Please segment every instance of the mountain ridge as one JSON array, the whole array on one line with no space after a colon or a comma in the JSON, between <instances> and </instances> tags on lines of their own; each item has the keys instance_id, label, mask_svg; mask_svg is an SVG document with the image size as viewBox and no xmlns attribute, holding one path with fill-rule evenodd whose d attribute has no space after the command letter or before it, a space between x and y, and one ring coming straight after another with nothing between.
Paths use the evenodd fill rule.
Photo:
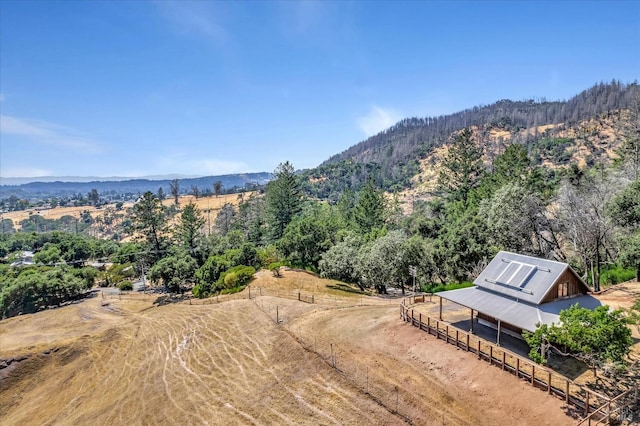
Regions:
<instances>
[{"instance_id":1,"label":"mountain ridge","mask_svg":"<svg viewBox=\"0 0 640 426\"><path fill-rule=\"evenodd\" d=\"M172 179L155 180L136 178L118 181L64 182L60 181L48 182L33 182L17 185L0 185L0 197L7 198L11 196L24 197L43 197L54 196L58 197L71 196L81 193L85 194L94 189L101 194L112 192L135 194L151 191L155 193L161 187L166 195L170 193L169 186ZM193 187L198 187L200 191L204 192L212 189L214 183L220 181L225 190L258 186L266 184L271 178L271 173L262 172L258 173L251 173L209 176L193 178L179 179L180 193L184 194L191 191Z\"/></svg>"},{"instance_id":2,"label":"mountain ridge","mask_svg":"<svg viewBox=\"0 0 640 426\"><path fill-rule=\"evenodd\" d=\"M413 177L421 173L424 160L433 159L434 152L450 143L458 132L464 128L472 128L478 144L489 150L490 157L494 157L509 144L517 143L525 147L535 162L544 162L550 158L563 164L576 158L573 149L593 150L593 156L586 152L583 158L588 165L603 158L602 152L607 150L594 140L587 141L587 134L596 132L604 120L619 121L623 110L640 101L640 87L637 82L626 84L615 80L608 83L599 83L564 101L528 100L522 101L500 100L488 105L469 108L459 112L438 117L406 118L387 129L331 157L316 168L306 171L305 189L316 198L337 201L345 189L357 191L366 180L372 179L375 185L389 192L400 192L414 186ZM596 120L595 129L581 125L590 120ZM614 130L614 139L620 143L619 130Z\"/></svg>"},{"instance_id":3,"label":"mountain ridge","mask_svg":"<svg viewBox=\"0 0 640 426\"><path fill-rule=\"evenodd\" d=\"M39 183L58 182L68 183L95 182L115 182L131 180L160 180L183 179L192 179L206 177L201 175L164 174L166 175L125 176L49 176L17 177L0 177L0 186L20 185L39 182Z\"/></svg>"}]
</instances>

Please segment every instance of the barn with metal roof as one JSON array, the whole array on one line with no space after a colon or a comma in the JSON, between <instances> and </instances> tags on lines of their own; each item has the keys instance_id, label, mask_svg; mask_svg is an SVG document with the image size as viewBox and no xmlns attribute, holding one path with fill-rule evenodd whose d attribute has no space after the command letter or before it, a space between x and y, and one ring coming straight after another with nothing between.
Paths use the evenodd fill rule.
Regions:
<instances>
[{"instance_id":1,"label":"barn with metal roof","mask_svg":"<svg viewBox=\"0 0 640 426\"><path fill-rule=\"evenodd\" d=\"M442 298L471 309L472 320L476 311L476 319L497 327L499 344L500 332L505 329L519 335L524 330L534 332L538 323L550 324L559 322L559 312L575 304L592 310L602 303L587 293L591 290L568 264L504 251L500 251L474 281L475 286L467 288L437 293Z\"/></svg>"}]
</instances>

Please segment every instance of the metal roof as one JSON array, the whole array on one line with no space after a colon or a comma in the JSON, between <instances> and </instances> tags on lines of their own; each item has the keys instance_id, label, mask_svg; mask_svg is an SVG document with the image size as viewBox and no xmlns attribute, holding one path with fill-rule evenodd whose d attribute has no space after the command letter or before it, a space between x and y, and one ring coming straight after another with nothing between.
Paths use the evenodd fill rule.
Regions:
<instances>
[{"instance_id":1,"label":"metal roof","mask_svg":"<svg viewBox=\"0 0 640 426\"><path fill-rule=\"evenodd\" d=\"M494 317L504 322L532 332L536 330L536 324L541 323L548 324L559 323L559 314L561 310L567 309L577 303L582 307L593 309L601 305L600 301L589 295L583 295L571 298L562 299L540 305L536 305L523 301L522 298L518 299L499 294L481 287L471 287L437 293L443 298Z\"/></svg>"},{"instance_id":2,"label":"metal roof","mask_svg":"<svg viewBox=\"0 0 640 426\"><path fill-rule=\"evenodd\" d=\"M581 281L568 264L504 251L500 251L474 281L477 286L508 296L534 304L540 304L544 297L560 276L568 269Z\"/></svg>"}]
</instances>

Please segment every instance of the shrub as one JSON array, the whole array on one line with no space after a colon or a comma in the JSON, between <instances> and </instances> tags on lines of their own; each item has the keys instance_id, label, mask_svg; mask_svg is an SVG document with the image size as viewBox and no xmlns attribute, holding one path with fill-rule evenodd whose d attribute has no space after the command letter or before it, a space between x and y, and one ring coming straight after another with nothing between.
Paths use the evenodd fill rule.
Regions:
<instances>
[{"instance_id":1,"label":"shrub","mask_svg":"<svg viewBox=\"0 0 640 426\"><path fill-rule=\"evenodd\" d=\"M209 294L202 285L194 285L192 289L192 294L197 298L204 298L209 296Z\"/></svg>"},{"instance_id":2,"label":"shrub","mask_svg":"<svg viewBox=\"0 0 640 426\"><path fill-rule=\"evenodd\" d=\"M274 276L280 276L279 269L284 266L289 266L287 262L281 261L279 262L275 262L271 263L268 265L268 269L273 272Z\"/></svg>"},{"instance_id":3,"label":"shrub","mask_svg":"<svg viewBox=\"0 0 640 426\"><path fill-rule=\"evenodd\" d=\"M614 266L601 270L601 275L600 280L601 284L606 285L612 285L616 284L633 279L635 276L635 269L626 269L614 264Z\"/></svg>"},{"instance_id":4,"label":"shrub","mask_svg":"<svg viewBox=\"0 0 640 426\"><path fill-rule=\"evenodd\" d=\"M473 286L474 284L470 282L465 281L465 282L458 283L442 284L427 286L426 289L427 292L435 293L437 292L446 291L464 288Z\"/></svg>"},{"instance_id":5,"label":"shrub","mask_svg":"<svg viewBox=\"0 0 640 426\"><path fill-rule=\"evenodd\" d=\"M237 274L233 272L230 272L224 275L224 284L225 288L229 289L230 288L236 287L238 282L238 278Z\"/></svg>"},{"instance_id":6,"label":"shrub","mask_svg":"<svg viewBox=\"0 0 640 426\"><path fill-rule=\"evenodd\" d=\"M118 289L121 291L132 291L133 289L133 285L131 281L123 281L118 285Z\"/></svg>"},{"instance_id":7,"label":"shrub","mask_svg":"<svg viewBox=\"0 0 640 426\"><path fill-rule=\"evenodd\" d=\"M94 286L98 272L95 268L91 267L84 267L80 269L74 269L70 271L77 277L83 279L86 288L89 289Z\"/></svg>"},{"instance_id":8,"label":"shrub","mask_svg":"<svg viewBox=\"0 0 640 426\"><path fill-rule=\"evenodd\" d=\"M252 279L256 269L250 266L240 265L235 267L234 267L223 273L217 283L219 288L225 288L229 289L234 287L246 285Z\"/></svg>"}]
</instances>

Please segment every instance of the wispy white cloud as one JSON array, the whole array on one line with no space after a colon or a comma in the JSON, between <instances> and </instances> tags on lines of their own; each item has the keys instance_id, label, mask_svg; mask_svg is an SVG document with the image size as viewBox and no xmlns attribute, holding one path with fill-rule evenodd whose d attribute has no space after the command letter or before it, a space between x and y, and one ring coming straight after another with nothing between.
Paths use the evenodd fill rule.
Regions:
<instances>
[{"instance_id":1,"label":"wispy white cloud","mask_svg":"<svg viewBox=\"0 0 640 426\"><path fill-rule=\"evenodd\" d=\"M36 120L27 119L4 115L0 115L0 134L19 136L25 137L37 143L45 144L60 147L64 147L82 149L91 152L97 152L101 151L100 145L96 142L79 133L77 130L67 127L52 123Z\"/></svg>"},{"instance_id":2,"label":"wispy white cloud","mask_svg":"<svg viewBox=\"0 0 640 426\"><path fill-rule=\"evenodd\" d=\"M49 170L39 168L29 167L2 167L0 174L0 178L17 177L36 177L51 176L53 173Z\"/></svg>"},{"instance_id":3,"label":"wispy white cloud","mask_svg":"<svg viewBox=\"0 0 640 426\"><path fill-rule=\"evenodd\" d=\"M225 44L229 39L229 32L224 28L220 22L220 3L208 1L157 1L155 3L161 16L172 25L173 29L181 34L194 35L199 37L203 37L220 45Z\"/></svg>"},{"instance_id":4,"label":"wispy white cloud","mask_svg":"<svg viewBox=\"0 0 640 426\"><path fill-rule=\"evenodd\" d=\"M398 112L392 109L384 108L373 105L367 114L358 118L357 123L360 129L364 132L366 136L372 136L385 129L390 127L400 120L401 116Z\"/></svg>"}]
</instances>

